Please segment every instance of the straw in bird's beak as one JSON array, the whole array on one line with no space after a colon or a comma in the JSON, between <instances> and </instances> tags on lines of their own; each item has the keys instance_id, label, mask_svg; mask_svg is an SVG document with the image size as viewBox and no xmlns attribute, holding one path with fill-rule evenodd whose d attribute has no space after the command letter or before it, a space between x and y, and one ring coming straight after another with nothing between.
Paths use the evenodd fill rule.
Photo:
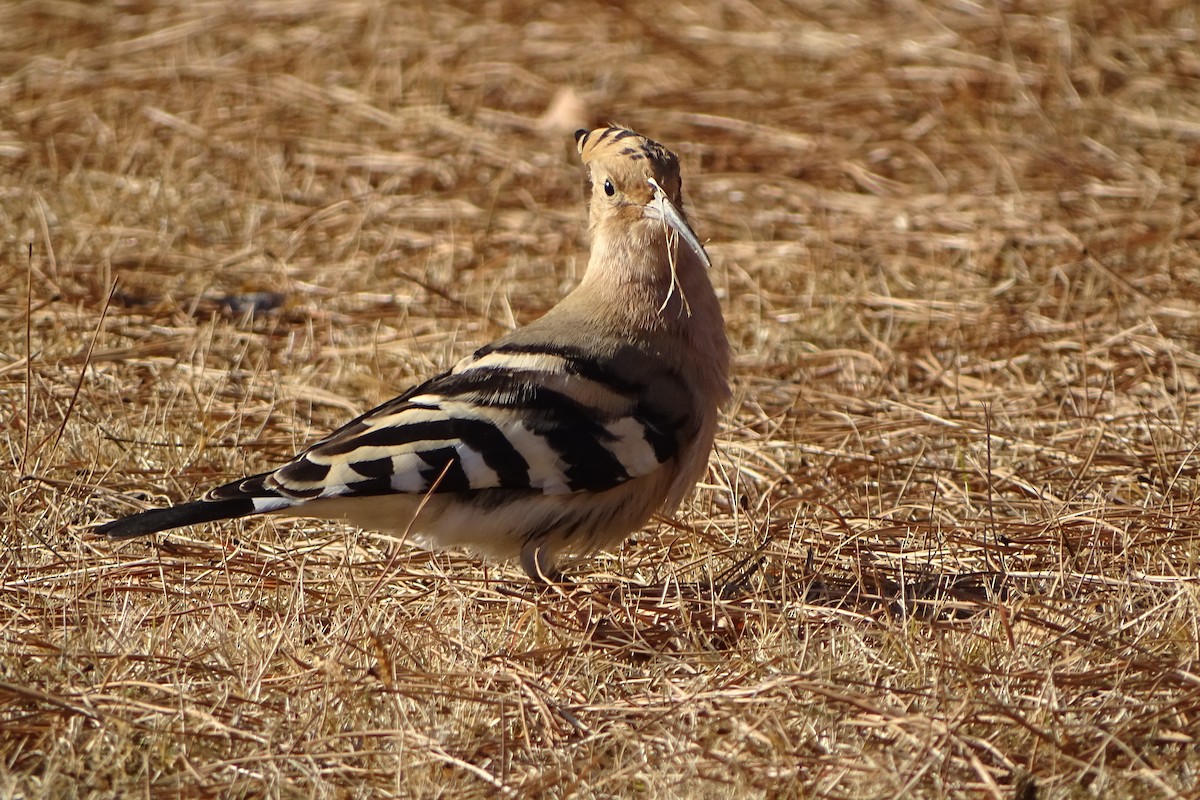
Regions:
<instances>
[{"instance_id":1,"label":"straw in bird's beak","mask_svg":"<svg viewBox=\"0 0 1200 800\"><path fill-rule=\"evenodd\" d=\"M711 266L711 262L700 241L681 213L671 201L666 193L654 178L647 178L653 190L653 195L651 199L644 207L644 215L649 218L661 220L677 233L684 243L694 251L706 268Z\"/></svg>"}]
</instances>

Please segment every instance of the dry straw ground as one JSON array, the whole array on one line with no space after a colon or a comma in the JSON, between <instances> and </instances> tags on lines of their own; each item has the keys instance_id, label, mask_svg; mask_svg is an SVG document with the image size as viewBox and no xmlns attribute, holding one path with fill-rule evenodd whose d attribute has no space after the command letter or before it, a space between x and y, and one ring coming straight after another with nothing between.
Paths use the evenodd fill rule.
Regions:
<instances>
[{"instance_id":1,"label":"dry straw ground","mask_svg":"<svg viewBox=\"0 0 1200 800\"><path fill-rule=\"evenodd\" d=\"M634 3L150 2L39 1L0 5L0 553L0 796L559 797L1195 797L1200 761L1200 455L1200 22L1193 0ZM334 525L255 522L198 528L118 547L86 537L85 526L275 463L322 432L551 306L579 276L588 245L572 128L616 120L640 129L682 153L697 228L710 246L736 352L736 391L705 486L677 518L646 531L617 553L578 562L574 590L536 591L511 567L412 552Z\"/></svg>"}]
</instances>

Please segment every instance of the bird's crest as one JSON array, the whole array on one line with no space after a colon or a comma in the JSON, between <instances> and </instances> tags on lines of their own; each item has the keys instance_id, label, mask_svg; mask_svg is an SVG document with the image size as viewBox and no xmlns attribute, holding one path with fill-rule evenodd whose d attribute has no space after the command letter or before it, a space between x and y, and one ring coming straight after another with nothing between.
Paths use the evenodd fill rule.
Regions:
<instances>
[{"instance_id":1,"label":"bird's crest","mask_svg":"<svg viewBox=\"0 0 1200 800\"><path fill-rule=\"evenodd\" d=\"M602 165L608 172L635 180L652 178L667 191L674 202L678 203L681 183L679 161L676 155L659 143L626 128L615 126L609 126L588 131L579 129L575 135L577 147L583 163Z\"/></svg>"}]
</instances>

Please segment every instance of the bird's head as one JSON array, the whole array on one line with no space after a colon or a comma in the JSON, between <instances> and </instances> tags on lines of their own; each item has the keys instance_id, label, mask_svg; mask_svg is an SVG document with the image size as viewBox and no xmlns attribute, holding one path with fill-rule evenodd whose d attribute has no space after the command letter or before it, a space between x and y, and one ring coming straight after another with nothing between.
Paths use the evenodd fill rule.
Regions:
<instances>
[{"instance_id":1,"label":"bird's head","mask_svg":"<svg viewBox=\"0 0 1200 800\"><path fill-rule=\"evenodd\" d=\"M593 229L613 224L635 230L640 219L658 222L674 232L705 266L710 266L709 258L683 212L682 191L678 157L660 144L625 128L611 126L588 131L579 129L574 136L583 163L588 166L591 186L590 214Z\"/></svg>"}]
</instances>

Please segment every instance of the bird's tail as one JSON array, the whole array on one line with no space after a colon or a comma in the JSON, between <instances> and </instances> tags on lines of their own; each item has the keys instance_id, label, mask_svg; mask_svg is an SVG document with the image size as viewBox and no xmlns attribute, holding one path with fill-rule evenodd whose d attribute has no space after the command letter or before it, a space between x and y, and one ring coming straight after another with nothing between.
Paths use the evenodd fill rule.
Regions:
<instances>
[{"instance_id":1,"label":"bird's tail","mask_svg":"<svg viewBox=\"0 0 1200 800\"><path fill-rule=\"evenodd\" d=\"M92 533L112 539L125 539L190 525L236 518L280 510L295 504L297 500L282 495L268 486L264 480L272 473L264 473L224 485L210 491L203 499L165 508L152 509L102 524L93 528Z\"/></svg>"}]
</instances>

